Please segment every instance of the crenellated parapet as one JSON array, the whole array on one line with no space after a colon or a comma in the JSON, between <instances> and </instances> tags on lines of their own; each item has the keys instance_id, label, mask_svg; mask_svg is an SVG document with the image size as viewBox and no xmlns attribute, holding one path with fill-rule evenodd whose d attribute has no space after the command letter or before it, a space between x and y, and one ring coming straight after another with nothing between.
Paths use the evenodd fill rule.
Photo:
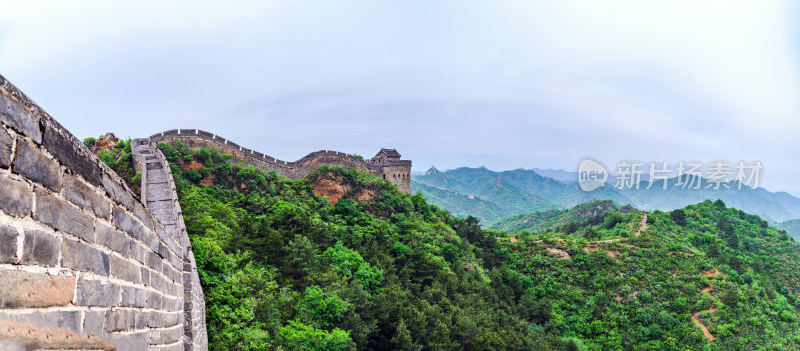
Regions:
<instances>
[{"instance_id":1,"label":"crenellated parapet","mask_svg":"<svg viewBox=\"0 0 800 351\"><path fill-rule=\"evenodd\" d=\"M168 143L180 141L192 148L202 147L213 148L225 153L233 155L234 161L249 165L269 171L274 171L291 179L301 179L322 165L359 169L388 180L397 185L402 192L410 193L410 172L412 164L411 160L401 160L399 154L394 149L381 149L394 151L391 156L378 157L381 153L370 159L365 159L346 153L330 150L322 150L313 152L295 161L285 161L242 146L228 139L212 133L197 129L174 129L155 134L146 139L150 144L155 145L161 142Z\"/></svg>"}]
</instances>

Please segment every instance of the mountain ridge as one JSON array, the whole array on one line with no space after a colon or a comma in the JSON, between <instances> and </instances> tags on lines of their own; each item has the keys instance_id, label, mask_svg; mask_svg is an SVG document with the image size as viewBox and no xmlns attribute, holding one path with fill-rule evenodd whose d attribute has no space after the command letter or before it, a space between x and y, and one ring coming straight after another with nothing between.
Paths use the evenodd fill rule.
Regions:
<instances>
[{"instance_id":1,"label":"mountain ridge","mask_svg":"<svg viewBox=\"0 0 800 351\"><path fill-rule=\"evenodd\" d=\"M600 199L609 199L621 205L629 204L640 209L669 211L706 200L720 199L730 205L778 222L800 218L800 199L784 191L771 192L763 188L752 189L746 186L739 190L736 182L729 184L730 188L723 188L716 190L706 188L711 183L705 178L700 179L701 189L696 190L682 189L676 186L678 178L668 178L668 189L662 190L661 181L655 181L651 189L646 189L650 181L642 180L638 185L640 189L618 189L609 183L590 192L581 191L577 181L565 182L564 176L572 173L561 170L548 170L550 174L561 175L560 179L550 178L541 174L542 170L530 170L520 169L504 171L493 171L484 167L476 168L464 167L443 171L432 167L426 174L411 176L415 181L444 189L450 189L462 194L473 195L503 207L500 203L511 200L517 204L512 207L518 211L514 215L525 213L524 196L516 195L511 199L502 199L499 192L490 197L485 193L491 184L499 179L533 197L544 201L538 204L543 206L550 202L550 208L566 209L591 200ZM495 217L485 216L478 212L472 212L465 208L449 207L432 194L429 200L434 204L442 204L444 208L472 215L489 224Z\"/></svg>"}]
</instances>

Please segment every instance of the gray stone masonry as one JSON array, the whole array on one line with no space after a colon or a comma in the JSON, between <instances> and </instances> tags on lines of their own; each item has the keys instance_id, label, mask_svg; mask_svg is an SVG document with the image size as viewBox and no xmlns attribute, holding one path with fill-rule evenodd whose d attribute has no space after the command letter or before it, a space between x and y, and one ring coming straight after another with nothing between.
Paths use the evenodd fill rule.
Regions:
<instances>
[{"instance_id":1,"label":"gray stone masonry","mask_svg":"<svg viewBox=\"0 0 800 351\"><path fill-rule=\"evenodd\" d=\"M171 177L163 162L138 167L147 176L147 167L162 173L151 172L150 181L143 179L143 188L149 188L153 204L148 204L131 192L125 182L53 118L0 75L0 349L173 350L207 350L203 295ZM185 323L184 305L192 306L190 322ZM183 281L187 257L189 266L190 279ZM185 330L188 324L192 338L187 340ZM188 280L191 294L184 292Z\"/></svg>"}]
</instances>

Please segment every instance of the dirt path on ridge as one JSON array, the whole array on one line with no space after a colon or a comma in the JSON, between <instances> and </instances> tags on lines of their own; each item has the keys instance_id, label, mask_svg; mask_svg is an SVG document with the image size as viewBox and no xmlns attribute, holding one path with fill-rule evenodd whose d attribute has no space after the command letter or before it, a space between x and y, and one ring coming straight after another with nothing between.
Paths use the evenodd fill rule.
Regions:
<instances>
[{"instance_id":1,"label":"dirt path on ridge","mask_svg":"<svg viewBox=\"0 0 800 351\"><path fill-rule=\"evenodd\" d=\"M647 229L647 214L644 214L641 222L639 230L636 231L635 235L637 238L640 234L642 230Z\"/></svg>"},{"instance_id":2,"label":"dirt path on ridge","mask_svg":"<svg viewBox=\"0 0 800 351\"><path fill-rule=\"evenodd\" d=\"M709 309L705 310L713 314L715 313L717 309L715 304L717 299L712 295L710 293L713 287L713 279L720 273L716 267L714 269L703 273L702 276L711 277L709 280L709 286L701 290L701 294L706 292L710 292L709 293L712 298L712 304ZM692 318L693 322L699 326L702 330L707 340L712 341L716 339L709 331L705 325L700 321L699 316L700 312L692 313Z\"/></svg>"},{"instance_id":3,"label":"dirt path on ridge","mask_svg":"<svg viewBox=\"0 0 800 351\"><path fill-rule=\"evenodd\" d=\"M639 237L642 230L647 229L647 224L646 222L647 218L647 214L644 214L642 219L640 225L639 229L635 232L634 236ZM587 242L588 244L605 243L616 242L620 241L627 240L627 238L618 238L616 239L611 239Z\"/></svg>"}]
</instances>

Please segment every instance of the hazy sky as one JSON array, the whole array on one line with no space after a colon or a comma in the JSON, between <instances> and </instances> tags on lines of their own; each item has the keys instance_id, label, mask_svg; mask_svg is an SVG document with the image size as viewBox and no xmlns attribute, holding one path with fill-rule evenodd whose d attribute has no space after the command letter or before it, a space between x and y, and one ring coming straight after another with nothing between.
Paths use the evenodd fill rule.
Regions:
<instances>
[{"instance_id":1,"label":"hazy sky","mask_svg":"<svg viewBox=\"0 0 800 351\"><path fill-rule=\"evenodd\" d=\"M111 131L122 137L141 137L172 128L201 128L280 159L293 160L320 148L372 156L380 147L394 147L414 162L414 171L483 165L496 170L532 167L573 169L587 155L612 165L623 159L676 162L682 160L761 160L765 165L762 184L771 190L787 190L800 195L800 7L797 2L760 0L624 1L341 1L13 1L0 0L0 71L81 139Z\"/></svg>"}]
</instances>

